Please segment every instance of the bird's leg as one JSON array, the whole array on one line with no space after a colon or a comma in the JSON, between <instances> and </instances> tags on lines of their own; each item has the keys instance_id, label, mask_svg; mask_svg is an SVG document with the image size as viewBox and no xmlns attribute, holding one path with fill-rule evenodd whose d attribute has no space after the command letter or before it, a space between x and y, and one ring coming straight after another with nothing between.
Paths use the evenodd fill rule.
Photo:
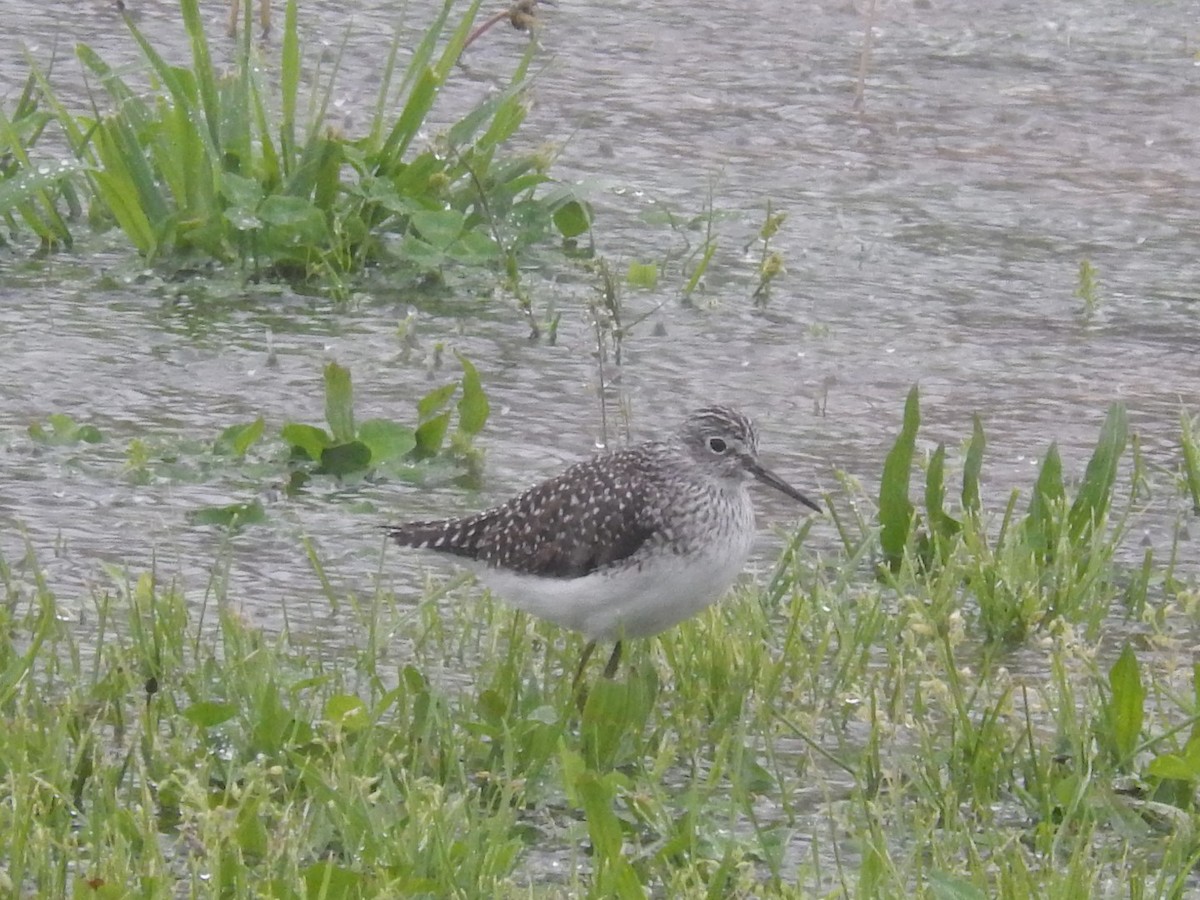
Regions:
<instances>
[{"instance_id":1,"label":"bird's leg","mask_svg":"<svg viewBox=\"0 0 1200 900\"><path fill-rule=\"evenodd\" d=\"M620 663L622 647L621 641L617 640L615 644L611 655L604 669L603 676L607 679L613 679L616 674Z\"/></svg>"},{"instance_id":2,"label":"bird's leg","mask_svg":"<svg viewBox=\"0 0 1200 900\"><path fill-rule=\"evenodd\" d=\"M576 693L580 679L587 664L596 646L596 641L592 640L585 647L579 664L572 683L572 693Z\"/></svg>"}]
</instances>

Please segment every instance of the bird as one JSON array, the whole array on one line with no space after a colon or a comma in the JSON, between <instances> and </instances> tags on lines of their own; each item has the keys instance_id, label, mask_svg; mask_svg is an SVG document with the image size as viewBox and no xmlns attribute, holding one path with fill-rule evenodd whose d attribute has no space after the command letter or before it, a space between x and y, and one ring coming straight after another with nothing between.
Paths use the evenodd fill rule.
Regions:
<instances>
[{"instance_id":1,"label":"bird","mask_svg":"<svg viewBox=\"0 0 1200 900\"><path fill-rule=\"evenodd\" d=\"M669 436L604 453L572 466L503 503L465 517L384 526L391 538L404 547L426 550L466 561L495 595L529 614L581 633L588 639L572 683L574 689L599 641L615 642L603 675L611 680L619 668L623 640L652 636L694 616L721 598L745 566L755 534L755 516L747 484L755 479L818 513L822 507L758 462L758 434L752 420L734 408L712 404L691 412Z\"/></svg>"}]
</instances>

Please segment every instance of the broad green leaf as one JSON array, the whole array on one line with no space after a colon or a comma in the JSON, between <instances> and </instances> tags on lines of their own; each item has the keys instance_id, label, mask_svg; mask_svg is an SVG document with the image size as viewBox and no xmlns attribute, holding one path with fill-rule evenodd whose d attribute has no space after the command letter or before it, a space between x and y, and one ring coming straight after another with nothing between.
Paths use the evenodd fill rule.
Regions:
<instances>
[{"instance_id":1,"label":"broad green leaf","mask_svg":"<svg viewBox=\"0 0 1200 900\"><path fill-rule=\"evenodd\" d=\"M1110 409L1095 449L1068 515L1068 526L1072 541L1077 543L1086 538L1094 527L1102 522L1108 510L1120 460L1125 448L1128 430L1126 413L1123 404L1114 404Z\"/></svg>"},{"instance_id":2,"label":"broad green leaf","mask_svg":"<svg viewBox=\"0 0 1200 900\"><path fill-rule=\"evenodd\" d=\"M324 705L324 718L346 732L353 732L360 731L370 724L370 717L366 705L362 699L356 695L338 694L329 698Z\"/></svg>"},{"instance_id":3,"label":"broad green leaf","mask_svg":"<svg viewBox=\"0 0 1200 900\"><path fill-rule=\"evenodd\" d=\"M564 238L571 239L587 232L591 227L593 219L592 210L588 204L576 200L572 200L559 206L553 214L553 221L555 226Z\"/></svg>"},{"instance_id":4,"label":"broad green leaf","mask_svg":"<svg viewBox=\"0 0 1200 900\"><path fill-rule=\"evenodd\" d=\"M465 232L447 251L447 255L460 262L470 265L483 265L495 260L501 256L501 249L495 242L489 231L480 228Z\"/></svg>"},{"instance_id":5,"label":"broad green leaf","mask_svg":"<svg viewBox=\"0 0 1200 900\"><path fill-rule=\"evenodd\" d=\"M417 210L410 215L410 223L424 241L437 249L444 251L457 241L464 231L466 215L458 210L448 209L444 210Z\"/></svg>"},{"instance_id":6,"label":"broad green leaf","mask_svg":"<svg viewBox=\"0 0 1200 900\"><path fill-rule=\"evenodd\" d=\"M1140 739L1144 713L1145 690L1141 680L1139 666L1132 648L1127 642L1109 674L1110 697L1106 708L1109 733L1116 756L1116 762L1123 767L1130 762Z\"/></svg>"},{"instance_id":7,"label":"broad green leaf","mask_svg":"<svg viewBox=\"0 0 1200 900\"><path fill-rule=\"evenodd\" d=\"M371 452L368 446L357 440L328 447L322 451L318 473L339 476L362 473L369 469L372 461Z\"/></svg>"},{"instance_id":8,"label":"broad green leaf","mask_svg":"<svg viewBox=\"0 0 1200 900\"><path fill-rule=\"evenodd\" d=\"M218 437L214 443L213 452L218 455L242 457L253 444L259 440L264 430L264 420L261 416L252 422L229 426Z\"/></svg>"},{"instance_id":9,"label":"broad green leaf","mask_svg":"<svg viewBox=\"0 0 1200 900\"><path fill-rule=\"evenodd\" d=\"M914 508L909 498L909 488L916 437L920 422L919 391L915 384L907 396L901 432L885 461L880 489L879 516L881 525L880 544L885 557L893 567L898 566L906 546L914 512Z\"/></svg>"},{"instance_id":10,"label":"broad green leaf","mask_svg":"<svg viewBox=\"0 0 1200 900\"><path fill-rule=\"evenodd\" d=\"M322 451L332 443L329 434L322 429L315 426L299 423L289 423L282 428L281 435L286 442L293 448L293 452L301 453L313 461L320 461Z\"/></svg>"},{"instance_id":11,"label":"broad green leaf","mask_svg":"<svg viewBox=\"0 0 1200 900\"><path fill-rule=\"evenodd\" d=\"M657 287L658 279L658 268L656 264L650 263L630 262L628 270L626 280L629 285L652 290Z\"/></svg>"},{"instance_id":12,"label":"broad green leaf","mask_svg":"<svg viewBox=\"0 0 1200 900\"><path fill-rule=\"evenodd\" d=\"M419 420L424 421L443 409L458 388L458 384L452 383L436 389L426 394L418 403L418 414Z\"/></svg>"},{"instance_id":13,"label":"broad green leaf","mask_svg":"<svg viewBox=\"0 0 1200 900\"><path fill-rule=\"evenodd\" d=\"M325 412L326 420L330 427L334 441L341 443L352 441L355 436L353 417L353 398L351 376L349 370L331 361L324 368L325 392Z\"/></svg>"},{"instance_id":14,"label":"broad green leaf","mask_svg":"<svg viewBox=\"0 0 1200 900\"><path fill-rule=\"evenodd\" d=\"M402 456L413 450L416 445L415 431L410 427L389 420L379 419L370 419L360 424L357 439L370 449L372 466Z\"/></svg>"},{"instance_id":15,"label":"broad green leaf","mask_svg":"<svg viewBox=\"0 0 1200 900\"><path fill-rule=\"evenodd\" d=\"M1062 467L1056 444L1052 443L1043 462L1034 489L1024 527L1027 543L1036 552L1042 555L1049 553L1057 542L1057 510L1065 494L1062 479Z\"/></svg>"},{"instance_id":16,"label":"broad green leaf","mask_svg":"<svg viewBox=\"0 0 1200 900\"><path fill-rule=\"evenodd\" d=\"M324 243L328 236L328 231L324 213L306 198L274 194L265 199L257 209L257 215L264 222L280 232L275 238L286 238L292 243L318 245Z\"/></svg>"},{"instance_id":17,"label":"broad green leaf","mask_svg":"<svg viewBox=\"0 0 1200 900\"><path fill-rule=\"evenodd\" d=\"M426 420L417 428L415 454L420 458L436 455L441 448L450 422L450 412L447 411Z\"/></svg>"},{"instance_id":18,"label":"broad green leaf","mask_svg":"<svg viewBox=\"0 0 1200 900\"><path fill-rule=\"evenodd\" d=\"M963 509L973 515L979 515L981 511L980 488L980 476L982 468L982 462L986 446L986 439L980 417L976 413L973 417L973 434L966 453L963 475L962 500Z\"/></svg>"},{"instance_id":19,"label":"broad green leaf","mask_svg":"<svg viewBox=\"0 0 1200 900\"><path fill-rule=\"evenodd\" d=\"M183 717L194 724L203 728L212 728L224 723L236 715L237 707L233 703L210 701L199 701L190 705L182 711Z\"/></svg>"},{"instance_id":20,"label":"broad green leaf","mask_svg":"<svg viewBox=\"0 0 1200 900\"><path fill-rule=\"evenodd\" d=\"M465 356L457 354L464 371L462 382L462 394L458 402L459 426L460 430L471 437L478 434L486 423L490 410L489 404L476 368Z\"/></svg>"}]
</instances>

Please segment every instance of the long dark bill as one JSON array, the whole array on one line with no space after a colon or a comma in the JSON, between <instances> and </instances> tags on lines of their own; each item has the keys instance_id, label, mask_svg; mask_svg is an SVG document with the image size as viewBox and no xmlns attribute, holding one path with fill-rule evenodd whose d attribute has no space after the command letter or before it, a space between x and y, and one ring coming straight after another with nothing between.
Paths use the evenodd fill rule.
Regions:
<instances>
[{"instance_id":1,"label":"long dark bill","mask_svg":"<svg viewBox=\"0 0 1200 900\"><path fill-rule=\"evenodd\" d=\"M801 503L818 512L822 511L821 506L798 491L778 476L755 461L749 460L743 460L745 467L756 479L764 484L774 488L789 497Z\"/></svg>"}]
</instances>

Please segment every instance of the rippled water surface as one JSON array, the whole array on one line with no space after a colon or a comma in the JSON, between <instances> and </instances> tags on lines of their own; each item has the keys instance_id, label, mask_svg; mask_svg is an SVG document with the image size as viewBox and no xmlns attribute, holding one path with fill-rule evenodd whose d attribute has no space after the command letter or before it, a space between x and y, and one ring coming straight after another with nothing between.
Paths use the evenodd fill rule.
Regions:
<instances>
[{"instance_id":1,"label":"rippled water surface","mask_svg":"<svg viewBox=\"0 0 1200 900\"><path fill-rule=\"evenodd\" d=\"M1200 92L1194 3L880 3L864 67L865 18L848 3L570 2L542 9L538 78L522 143L561 145L555 175L585 184L597 210L597 247L617 268L678 253L686 238L644 218L667 210L686 220L714 206L721 247L695 303L680 302L678 269L653 293L627 291L627 320L644 319L625 342L621 370L607 370L608 399L627 409L631 435L649 437L699 401L730 400L759 418L767 462L803 489L836 490L835 469L874 485L912 383L921 383L925 441L958 447L978 411L988 432L987 489L994 499L1031 485L1039 457L1057 440L1070 473L1080 473L1109 404L1124 401L1159 487L1145 527L1165 547L1180 507L1174 484L1181 405L1197 411L1200 376ZM27 540L65 600L83 600L105 578L98 561L157 568L198 587L226 555L232 555L230 596L258 620L300 628L325 610L299 538L309 534L338 586L365 588L379 567L378 522L437 510L477 508L588 454L602 437L594 334L587 310L598 280L576 268L529 273L536 305L563 313L556 344L529 342L527 325L503 295L458 298L441 308L380 288L343 309L286 293L265 297L139 272L119 240L100 236L71 252L35 260L19 245L0 256L0 529L0 552L15 560ZM438 370L439 343L467 354L482 370L493 405L481 493L453 485L378 484L292 501L260 485L215 476L133 483L120 475L129 442L210 441L224 426L263 415L269 426L321 419L320 366L332 358L353 370L359 415L411 419L415 397L454 375L453 359ZM29 56L47 66L64 99L82 104L89 93L72 50L83 39L116 65L138 59L128 35L107 2L1 2L0 88L10 103L21 90ZM350 35L333 106L336 125L350 132L367 120L396 17L390 4L305 1L300 17L310 59ZM445 116L497 87L525 46L524 35L498 28L474 48L447 91ZM187 510L258 496L266 500L273 522L229 539L185 522ZM787 264L763 311L753 305L755 250L745 251L769 205L789 216L773 244ZM98 447L44 448L25 438L26 425L58 411L99 426L109 439ZM173 2L135 2L139 25L180 62L187 54ZM390 553L384 569L402 596L425 565ZM1099 306L1090 317L1075 292L1083 259L1097 271ZM781 498L761 497L765 522L787 524L795 513ZM399 340L396 324L412 312L416 345ZM418 27L431 11L414 1L406 20ZM834 545L832 527L819 524L812 541ZM1195 537L1180 548L1195 568Z\"/></svg>"}]
</instances>

